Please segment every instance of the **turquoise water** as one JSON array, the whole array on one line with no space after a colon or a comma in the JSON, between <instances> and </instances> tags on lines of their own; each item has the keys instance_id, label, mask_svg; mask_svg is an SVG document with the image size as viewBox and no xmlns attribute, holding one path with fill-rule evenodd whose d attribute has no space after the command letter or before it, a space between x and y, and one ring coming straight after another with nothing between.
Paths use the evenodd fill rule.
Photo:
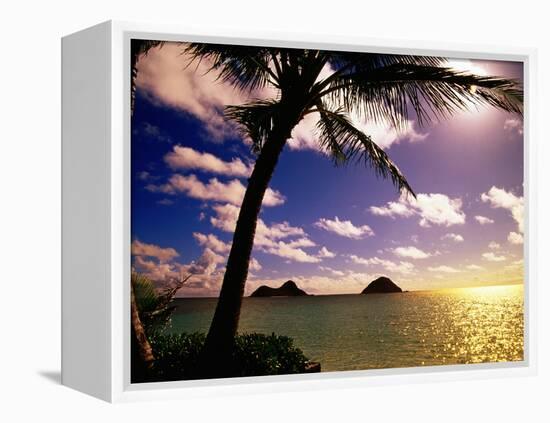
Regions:
<instances>
[{"instance_id":1,"label":"turquoise water","mask_svg":"<svg viewBox=\"0 0 550 423\"><path fill-rule=\"evenodd\" d=\"M399 294L313 296L303 297L244 298L239 332L273 333L290 336L312 361L320 361L323 371L350 370L414 366L523 360L523 287L518 285L415 292ZM176 300L177 308L172 319L172 332L207 332L217 300L213 298L181 298Z\"/></svg>"}]
</instances>

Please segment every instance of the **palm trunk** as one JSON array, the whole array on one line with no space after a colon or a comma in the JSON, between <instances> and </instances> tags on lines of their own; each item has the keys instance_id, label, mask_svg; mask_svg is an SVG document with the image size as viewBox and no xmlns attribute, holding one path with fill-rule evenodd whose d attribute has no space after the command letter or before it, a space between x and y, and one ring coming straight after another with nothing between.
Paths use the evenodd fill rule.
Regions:
<instances>
[{"instance_id":1,"label":"palm trunk","mask_svg":"<svg viewBox=\"0 0 550 423\"><path fill-rule=\"evenodd\" d=\"M132 335L132 355L131 360L132 372L131 377L133 382L141 382L147 380L147 373L152 369L154 362L154 357L151 346L148 341L147 337L140 318L135 298L133 286L131 288L131 313Z\"/></svg>"},{"instance_id":2,"label":"palm trunk","mask_svg":"<svg viewBox=\"0 0 550 423\"><path fill-rule=\"evenodd\" d=\"M231 375L231 359L235 336L237 332L241 307L258 218L264 196L269 184L280 155L293 127L299 119L290 117L288 114L280 120L286 123L274 129L271 135L264 145L256 162L247 187L236 225L231 249L228 259L220 295L203 351L199 368L200 377L226 377Z\"/></svg>"}]
</instances>

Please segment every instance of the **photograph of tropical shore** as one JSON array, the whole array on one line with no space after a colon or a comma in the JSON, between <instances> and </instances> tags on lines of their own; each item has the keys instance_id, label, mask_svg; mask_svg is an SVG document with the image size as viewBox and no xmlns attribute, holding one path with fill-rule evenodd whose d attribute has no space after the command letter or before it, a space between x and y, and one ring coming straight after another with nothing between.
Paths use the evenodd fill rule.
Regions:
<instances>
[{"instance_id":1,"label":"photograph of tropical shore","mask_svg":"<svg viewBox=\"0 0 550 423\"><path fill-rule=\"evenodd\" d=\"M131 48L131 223L131 383L523 361L524 331L523 63L404 55L177 42L132 39Z\"/></svg>"}]
</instances>

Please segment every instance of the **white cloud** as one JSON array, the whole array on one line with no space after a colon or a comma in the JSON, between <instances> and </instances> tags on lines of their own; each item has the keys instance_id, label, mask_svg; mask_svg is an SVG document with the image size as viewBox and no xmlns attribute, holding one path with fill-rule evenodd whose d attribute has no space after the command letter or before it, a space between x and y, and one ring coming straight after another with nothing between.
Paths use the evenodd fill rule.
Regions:
<instances>
[{"instance_id":1,"label":"white cloud","mask_svg":"<svg viewBox=\"0 0 550 423\"><path fill-rule=\"evenodd\" d=\"M414 270L414 265L411 263L402 261L398 262L394 262L389 260L382 259L375 257L367 259L354 255L350 255L350 258L354 263L369 266L374 266L378 265L381 266L388 271L393 272L405 274L411 274Z\"/></svg>"},{"instance_id":2,"label":"white cloud","mask_svg":"<svg viewBox=\"0 0 550 423\"><path fill-rule=\"evenodd\" d=\"M464 239L461 235L453 233L448 233L441 237L441 240L449 240L454 242L459 243L464 241Z\"/></svg>"},{"instance_id":3,"label":"white cloud","mask_svg":"<svg viewBox=\"0 0 550 423\"><path fill-rule=\"evenodd\" d=\"M158 259L161 262L167 262L179 256L178 252L173 248L163 248L156 245L152 244L143 243L138 240L134 240L131 245L131 251L132 255L137 256L153 257Z\"/></svg>"},{"instance_id":4,"label":"white cloud","mask_svg":"<svg viewBox=\"0 0 550 423\"><path fill-rule=\"evenodd\" d=\"M133 257L133 269L154 281L163 281L167 279L176 278L180 278L180 272L179 265L174 263L156 262L152 260L148 260L139 254Z\"/></svg>"},{"instance_id":5,"label":"white cloud","mask_svg":"<svg viewBox=\"0 0 550 423\"><path fill-rule=\"evenodd\" d=\"M485 269L481 266L473 264L469 264L471 265L467 265L466 268L470 270L481 270Z\"/></svg>"},{"instance_id":6,"label":"white cloud","mask_svg":"<svg viewBox=\"0 0 550 423\"><path fill-rule=\"evenodd\" d=\"M513 218L517 223L519 232L523 234L524 224L524 202L523 197L516 196L514 193L506 191L506 190L492 186L490 190L486 193L481 193L481 199L483 202L487 202L494 208L502 208L508 210L511 214Z\"/></svg>"},{"instance_id":7,"label":"white cloud","mask_svg":"<svg viewBox=\"0 0 550 423\"><path fill-rule=\"evenodd\" d=\"M518 259L506 265L505 268L511 270L519 271L523 270L524 262L524 260L522 259Z\"/></svg>"},{"instance_id":8,"label":"white cloud","mask_svg":"<svg viewBox=\"0 0 550 423\"><path fill-rule=\"evenodd\" d=\"M512 118L514 119L506 119L503 126L503 129L508 132L514 132L518 134L519 135L523 135L523 122L516 118Z\"/></svg>"},{"instance_id":9,"label":"white cloud","mask_svg":"<svg viewBox=\"0 0 550 423\"><path fill-rule=\"evenodd\" d=\"M223 117L223 107L227 105L246 103L250 94L238 90L230 83L225 83L218 79L219 73L216 71L208 72L212 64L207 60L197 61L190 65L190 57L182 53L183 47L177 43L166 43L163 47L151 49L137 64L138 72L136 86L155 101L187 112L199 119L206 125L209 135L218 140L236 134L234 124Z\"/></svg>"},{"instance_id":10,"label":"white cloud","mask_svg":"<svg viewBox=\"0 0 550 423\"><path fill-rule=\"evenodd\" d=\"M182 266L182 272L186 273L197 274L208 276L212 275L217 269L218 264L224 263L226 259L225 257L216 253L207 247L203 251L202 255L196 260L187 265Z\"/></svg>"},{"instance_id":11,"label":"white cloud","mask_svg":"<svg viewBox=\"0 0 550 423\"><path fill-rule=\"evenodd\" d=\"M345 272L338 270L332 269L334 268L323 266L319 266L319 269L323 271L328 272L335 276L339 276L340 277L345 275Z\"/></svg>"},{"instance_id":12,"label":"white cloud","mask_svg":"<svg viewBox=\"0 0 550 423\"><path fill-rule=\"evenodd\" d=\"M477 214L474 218L478 223L482 225L495 223L493 222L495 221L491 219L484 216L478 215Z\"/></svg>"},{"instance_id":13,"label":"white cloud","mask_svg":"<svg viewBox=\"0 0 550 423\"><path fill-rule=\"evenodd\" d=\"M507 238L510 243L515 244L523 244L523 235L519 233L514 232L510 232Z\"/></svg>"},{"instance_id":14,"label":"white cloud","mask_svg":"<svg viewBox=\"0 0 550 423\"><path fill-rule=\"evenodd\" d=\"M246 164L239 158L234 158L229 162L224 161L217 157L209 153L202 153L191 148L178 145L173 147L173 150L165 155L164 159L168 166L173 170L186 169L195 169L227 176L248 177L252 171L252 166Z\"/></svg>"},{"instance_id":15,"label":"white cloud","mask_svg":"<svg viewBox=\"0 0 550 423\"><path fill-rule=\"evenodd\" d=\"M315 263L320 262L322 257L316 256L303 250L303 248L313 247L317 245L308 238L306 234L302 228L291 226L287 221L268 225L261 219L258 218L254 243L254 247L265 253L274 255L294 261L306 263ZM211 224L217 228L227 232L234 232L235 227L239 211L239 208L231 204L217 205L213 207L215 214L211 219ZM297 239L287 239L297 237Z\"/></svg>"},{"instance_id":16,"label":"white cloud","mask_svg":"<svg viewBox=\"0 0 550 423\"><path fill-rule=\"evenodd\" d=\"M323 258L333 258L337 255L333 252L332 252L325 247L323 246L319 251L317 255L318 257Z\"/></svg>"},{"instance_id":17,"label":"white cloud","mask_svg":"<svg viewBox=\"0 0 550 423\"><path fill-rule=\"evenodd\" d=\"M395 216L408 217L414 215L415 211L411 208L410 208L405 200L401 201L397 202L389 202L384 206L381 207L373 206L369 209L372 214L380 216L385 216L395 218Z\"/></svg>"},{"instance_id":18,"label":"white cloud","mask_svg":"<svg viewBox=\"0 0 550 423\"><path fill-rule=\"evenodd\" d=\"M488 244L488 248L494 250L500 249L500 244L494 241L492 241Z\"/></svg>"},{"instance_id":19,"label":"white cloud","mask_svg":"<svg viewBox=\"0 0 550 423\"><path fill-rule=\"evenodd\" d=\"M504 261L507 259L503 256L500 256L495 254L492 252L485 252L487 253L483 253L482 256L485 260L495 262L499 262Z\"/></svg>"},{"instance_id":20,"label":"white cloud","mask_svg":"<svg viewBox=\"0 0 550 423\"><path fill-rule=\"evenodd\" d=\"M351 119L353 124L364 133L371 136L372 140L380 147L387 150L394 144L396 144L406 140L412 143L425 140L429 134L418 132L415 127L415 123L411 120L405 120L401 128L394 128L391 124L384 122L380 122L366 121L355 114L353 114Z\"/></svg>"},{"instance_id":21,"label":"white cloud","mask_svg":"<svg viewBox=\"0 0 550 423\"><path fill-rule=\"evenodd\" d=\"M398 247L393 250L394 254L398 256L403 257L415 259L423 259L427 258L431 256L432 255L419 249L413 246L409 246L407 247Z\"/></svg>"},{"instance_id":22,"label":"white cloud","mask_svg":"<svg viewBox=\"0 0 550 423\"><path fill-rule=\"evenodd\" d=\"M435 267L428 267L428 270L432 272L449 273L458 273L461 271L457 269L449 266L443 265Z\"/></svg>"},{"instance_id":23,"label":"white cloud","mask_svg":"<svg viewBox=\"0 0 550 423\"><path fill-rule=\"evenodd\" d=\"M385 206L379 207L369 207L372 214L391 217L399 216L406 217L416 215L420 216L419 225L423 227L430 227L431 225L446 226L465 224L465 213L461 210L463 201L459 198L452 199L446 195L437 193L424 194L422 193L417 195L416 199L410 195L402 194L397 202L388 202Z\"/></svg>"},{"instance_id":24,"label":"white cloud","mask_svg":"<svg viewBox=\"0 0 550 423\"><path fill-rule=\"evenodd\" d=\"M152 192L159 192L174 195L178 193L183 193L192 198L203 200L209 200L219 202L224 202L240 206L246 190L246 188L238 179L234 179L225 183L220 181L216 178L211 178L207 183L203 183L193 174L187 176L176 174L170 177L168 183L160 185L149 184L145 188ZM263 202L263 206L277 206L285 203L285 197L278 191L267 188Z\"/></svg>"},{"instance_id":25,"label":"white cloud","mask_svg":"<svg viewBox=\"0 0 550 423\"><path fill-rule=\"evenodd\" d=\"M317 245L314 242L308 238L303 237L295 240L289 241L288 244L291 247L298 247L296 248L305 247L312 247Z\"/></svg>"},{"instance_id":26,"label":"white cloud","mask_svg":"<svg viewBox=\"0 0 550 423\"><path fill-rule=\"evenodd\" d=\"M213 234L206 235L201 233L196 232L192 234L194 237L201 246L209 248L214 251L218 253L224 254L230 252L231 245L222 241Z\"/></svg>"},{"instance_id":27,"label":"white cloud","mask_svg":"<svg viewBox=\"0 0 550 423\"><path fill-rule=\"evenodd\" d=\"M280 241L274 245L270 247L265 247L260 250L277 256L298 262L307 263L317 263L321 261L321 259L309 254L300 248L293 247L287 243Z\"/></svg>"},{"instance_id":28,"label":"white cloud","mask_svg":"<svg viewBox=\"0 0 550 423\"><path fill-rule=\"evenodd\" d=\"M360 239L366 236L371 236L375 234L368 225L356 226L349 220L345 220L341 221L337 216L333 220L324 218L319 219L314 225L324 230L335 233L341 236L353 239Z\"/></svg>"},{"instance_id":29,"label":"white cloud","mask_svg":"<svg viewBox=\"0 0 550 423\"><path fill-rule=\"evenodd\" d=\"M262 268L262 266L257 259L253 258L251 258L249 265L249 270L254 272L255 271L260 271Z\"/></svg>"}]
</instances>

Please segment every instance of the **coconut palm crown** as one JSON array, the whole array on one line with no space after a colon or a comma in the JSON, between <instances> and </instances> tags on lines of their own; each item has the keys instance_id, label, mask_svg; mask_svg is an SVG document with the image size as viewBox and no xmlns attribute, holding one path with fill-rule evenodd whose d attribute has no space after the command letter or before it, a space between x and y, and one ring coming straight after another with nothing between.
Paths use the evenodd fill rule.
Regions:
<instances>
[{"instance_id":1,"label":"coconut palm crown","mask_svg":"<svg viewBox=\"0 0 550 423\"><path fill-rule=\"evenodd\" d=\"M255 92L269 86L278 92L274 99L253 100L246 104L227 107L225 115L239 124L245 136L251 141L253 150L257 157L240 210L219 298L204 350L205 377L223 376L229 367L232 345L237 329L257 221L263 198L280 155L295 126L308 114L317 113L319 117L316 130L320 149L326 152L336 164L365 163L378 175L391 180L398 190L414 195L414 191L403 174L371 136L364 133L353 124L350 116L355 115L366 121L391 123L396 129L402 128L412 114L420 125L446 118L458 111L465 110L474 105L492 106L509 112L522 114L523 91L516 81L490 76L481 76L455 70L447 66L447 60L439 57L328 51L193 43L185 45L185 52L195 61L207 60L211 64L210 71L217 72L219 80L233 84L237 89Z\"/></svg>"}]
</instances>

